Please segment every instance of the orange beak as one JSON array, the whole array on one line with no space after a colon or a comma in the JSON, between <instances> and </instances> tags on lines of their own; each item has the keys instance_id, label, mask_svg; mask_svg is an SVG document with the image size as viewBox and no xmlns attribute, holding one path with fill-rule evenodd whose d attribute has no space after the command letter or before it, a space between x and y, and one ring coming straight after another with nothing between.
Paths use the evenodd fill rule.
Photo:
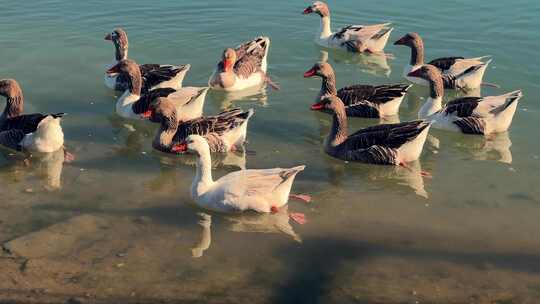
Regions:
<instances>
[{"instance_id":1,"label":"orange beak","mask_svg":"<svg viewBox=\"0 0 540 304\"><path fill-rule=\"evenodd\" d=\"M112 67L105 72L108 74L116 74L120 72L119 67L120 66L116 65Z\"/></svg>"},{"instance_id":2,"label":"orange beak","mask_svg":"<svg viewBox=\"0 0 540 304\"><path fill-rule=\"evenodd\" d=\"M224 70L227 71L231 70L233 66L233 63L231 59L224 59L223 62Z\"/></svg>"},{"instance_id":3,"label":"orange beak","mask_svg":"<svg viewBox=\"0 0 540 304\"><path fill-rule=\"evenodd\" d=\"M311 6L309 7L308 7L305 9L304 9L303 13L304 15L313 13L313 10Z\"/></svg>"},{"instance_id":4,"label":"orange beak","mask_svg":"<svg viewBox=\"0 0 540 304\"><path fill-rule=\"evenodd\" d=\"M416 70L411 72L407 74L407 76L412 77L421 77L421 73L420 69L418 69Z\"/></svg>"},{"instance_id":5,"label":"orange beak","mask_svg":"<svg viewBox=\"0 0 540 304\"><path fill-rule=\"evenodd\" d=\"M172 153L173 152L180 153L185 152L187 149L187 144L185 143L181 143L174 145L171 148Z\"/></svg>"},{"instance_id":6,"label":"orange beak","mask_svg":"<svg viewBox=\"0 0 540 304\"><path fill-rule=\"evenodd\" d=\"M104 38L104 40L112 41L112 36L110 32L109 34L107 34Z\"/></svg>"},{"instance_id":7,"label":"orange beak","mask_svg":"<svg viewBox=\"0 0 540 304\"><path fill-rule=\"evenodd\" d=\"M324 104L319 102L320 103L316 103L311 106L311 110L315 111L319 111L323 109L324 108Z\"/></svg>"},{"instance_id":8,"label":"orange beak","mask_svg":"<svg viewBox=\"0 0 540 304\"><path fill-rule=\"evenodd\" d=\"M150 110L146 110L148 111L143 112L141 115L142 118L146 119L150 119L152 115L152 111Z\"/></svg>"},{"instance_id":9,"label":"orange beak","mask_svg":"<svg viewBox=\"0 0 540 304\"><path fill-rule=\"evenodd\" d=\"M305 78L313 77L316 73L316 72L315 68L313 68L307 71L303 74Z\"/></svg>"}]
</instances>

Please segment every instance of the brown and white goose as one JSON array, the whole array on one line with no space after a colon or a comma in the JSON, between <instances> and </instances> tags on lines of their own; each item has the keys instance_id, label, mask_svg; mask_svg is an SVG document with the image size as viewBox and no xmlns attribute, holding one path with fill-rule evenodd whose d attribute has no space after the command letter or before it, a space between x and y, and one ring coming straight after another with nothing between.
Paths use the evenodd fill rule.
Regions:
<instances>
[{"instance_id":1,"label":"brown and white goose","mask_svg":"<svg viewBox=\"0 0 540 304\"><path fill-rule=\"evenodd\" d=\"M316 99L317 102L311 106L311 110L325 110L328 104L321 101L325 96L336 95L344 105L347 116L354 117L359 117L376 118L397 115L399 110L400 105L407 91L411 85L407 84L391 84L372 86L374 85L352 85L336 90L336 79L334 71L331 65L325 62L318 62L311 69L304 73L304 77L312 77L317 76L322 78L322 82L321 89Z\"/></svg>"},{"instance_id":2,"label":"brown and white goose","mask_svg":"<svg viewBox=\"0 0 540 304\"><path fill-rule=\"evenodd\" d=\"M443 78L440 71L437 67L430 65L425 65L420 68L410 73L409 76L425 79L430 84L430 95L425 104L421 107L418 115L420 119L430 120L435 128L443 129L460 132L468 134L489 134L507 131L510 126L517 107L518 102L522 95L521 89L498 96L476 97L462 97L449 101L443 108L442 103L444 92Z\"/></svg>"},{"instance_id":3,"label":"brown and white goose","mask_svg":"<svg viewBox=\"0 0 540 304\"><path fill-rule=\"evenodd\" d=\"M333 111L333 120L330 132L324 142L324 148L326 152L333 157L347 161L356 161L375 164L396 165L401 165L406 166L406 163L416 160L420 157L429 129L430 123L420 120L394 124L384 124L368 127L348 135L347 118L343 102L336 96L327 96L323 100L329 110Z\"/></svg>"},{"instance_id":4,"label":"brown and white goose","mask_svg":"<svg viewBox=\"0 0 540 304\"><path fill-rule=\"evenodd\" d=\"M54 152L63 147L64 141L64 136L60 122L61 118L65 113L47 114L42 114L38 113L32 114L22 114L24 109L24 99L22 90L16 80L12 79L0 80L0 95L6 97L6 106L0 118L0 145L16 150L20 151L24 150L32 152L40 152L47 153Z\"/></svg>"},{"instance_id":5,"label":"brown and white goose","mask_svg":"<svg viewBox=\"0 0 540 304\"><path fill-rule=\"evenodd\" d=\"M209 86L214 89L229 91L237 91L254 87L261 86L267 82L273 86L266 74L267 70L267 57L270 44L270 38L261 36L237 46L236 49L228 48L223 52L222 59L217 65L209 80Z\"/></svg>"},{"instance_id":6,"label":"brown and white goose","mask_svg":"<svg viewBox=\"0 0 540 304\"><path fill-rule=\"evenodd\" d=\"M143 92L157 88L168 88L179 89L182 85L183 79L190 68L190 64L180 65L146 64L139 65L143 80L142 85ZM113 65L128 58L128 40L127 33L121 28L116 28L110 33L106 35L104 39L112 42L115 48L115 61ZM105 82L106 86L112 89L120 91L126 90L128 86L127 79L119 75L106 73L105 76Z\"/></svg>"},{"instance_id":7,"label":"brown and white goose","mask_svg":"<svg viewBox=\"0 0 540 304\"><path fill-rule=\"evenodd\" d=\"M207 87L183 87L177 90L170 88L159 88L151 90L142 94L142 79L139 67L133 60L128 59L124 59L107 71L108 74L119 74L127 80L128 87L122 95L118 99L116 103L116 110L117 114L125 118L140 119L146 119L150 117L150 103L160 97L167 97L175 104L177 111L177 118L181 121L191 120L200 117L202 113L205 99L208 89Z\"/></svg>"},{"instance_id":8,"label":"brown and white goose","mask_svg":"<svg viewBox=\"0 0 540 304\"><path fill-rule=\"evenodd\" d=\"M390 23L370 25L350 25L342 28L335 33L331 31L330 11L326 3L319 1L315 1L303 11L303 14L308 14L317 13L321 18L320 25L320 29L315 39L316 43L325 47L343 49L351 52L360 53L364 52L379 53L383 51L393 28L389 27Z\"/></svg>"},{"instance_id":9,"label":"brown and white goose","mask_svg":"<svg viewBox=\"0 0 540 304\"><path fill-rule=\"evenodd\" d=\"M454 89L471 90L481 86L484 74L491 60L486 60L491 56L483 56L474 58L454 57L445 57L435 59L427 63L436 67L441 70L443 79L444 87L448 89ZM410 73L418 69L424 65L424 46L423 41L419 34L413 32L405 35L395 42L394 45L403 45L411 48L411 55L409 64L404 69L404 77L414 83L422 85L428 85L428 82L423 79L417 77L409 76Z\"/></svg>"},{"instance_id":10,"label":"brown and white goose","mask_svg":"<svg viewBox=\"0 0 540 304\"><path fill-rule=\"evenodd\" d=\"M243 111L237 108L221 112L217 115L204 117L178 123L177 115L177 111L174 103L166 98L159 98L151 103L151 115L150 120L161 124L153 141L153 147L158 150L169 153L178 153L184 150L185 141L188 136L194 134L202 136L206 139L210 147L210 152L227 152L233 150L243 150L244 143L246 139L247 127L250 118L253 114L254 110Z\"/></svg>"}]
</instances>

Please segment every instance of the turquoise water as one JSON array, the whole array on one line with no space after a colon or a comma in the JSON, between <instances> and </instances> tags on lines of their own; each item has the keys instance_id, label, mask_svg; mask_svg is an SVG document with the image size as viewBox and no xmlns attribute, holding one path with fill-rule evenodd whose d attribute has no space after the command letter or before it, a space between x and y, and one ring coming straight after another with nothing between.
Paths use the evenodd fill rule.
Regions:
<instances>
[{"instance_id":1,"label":"turquoise water","mask_svg":"<svg viewBox=\"0 0 540 304\"><path fill-rule=\"evenodd\" d=\"M331 159L320 148L332 118L308 109L321 83L315 79L303 79L302 75L322 54L312 40L319 26L318 17L300 14L310 2L214 1L56 1L44 0L5 5L0 12L0 78L16 78L25 93L26 111L68 112L63 124L67 147L77 159L62 166L53 158L0 155L0 242L10 241L84 214L105 220L98 233L78 233L66 250L37 256L22 279L0 280L0 290L28 291L39 287L51 294L91 294L102 298L137 297L144 299L171 298L206 302L333 303L459 303L467 301L514 301L509 303L536 303L540 295L540 243L535 232L539 231L540 191L537 187L540 167L540 145L536 131L540 113L539 3L531 0L488 2L479 0L454 2L412 1L330 1L334 29L347 24L393 22L392 42L411 30L423 35L427 59L450 55L495 57L484 80L501 85L500 89L482 88L483 96L520 89L524 92L510 132L487 139L434 130L421 158L411 170L349 163ZM280 91L267 90L251 96L227 96L213 91L206 100L205 113L211 114L231 105L257 110L248 131L250 153L244 157L248 169L306 164L308 169L298 176L293 191L314 196L309 206L292 200L288 210L305 213L308 223L300 226L281 215L247 215L239 217L208 213L204 225L199 224L201 210L191 204L188 191L194 172L191 158L164 155L151 149L155 125L121 119L114 112L115 93L103 86L103 69L113 61L113 47L102 38L116 26L124 27L130 38L130 57L140 63L192 64L184 84L204 86L223 49L262 34L270 36L269 74L281 87ZM400 74L409 57L409 50L389 44L385 50L396 57L381 65L366 57L330 51L328 59L336 71L338 84L402 82ZM400 108L400 121L414 119L428 91L414 86ZM236 155L216 160L215 177L237 169L243 157ZM374 124L377 120L353 119L350 131ZM433 178L421 178L420 168L431 173ZM82 229L75 224L67 224L67 232Z\"/></svg>"}]
</instances>

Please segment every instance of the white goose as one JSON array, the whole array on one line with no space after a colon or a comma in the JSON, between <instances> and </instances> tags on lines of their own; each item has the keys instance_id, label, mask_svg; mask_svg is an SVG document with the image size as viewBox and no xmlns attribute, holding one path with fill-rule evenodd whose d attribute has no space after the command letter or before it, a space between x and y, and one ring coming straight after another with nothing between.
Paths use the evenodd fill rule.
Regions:
<instances>
[{"instance_id":1,"label":"white goose","mask_svg":"<svg viewBox=\"0 0 540 304\"><path fill-rule=\"evenodd\" d=\"M419 118L432 121L433 127L470 134L481 134L485 135L507 131L510 126L517 107L518 102L522 95L521 89L498 96L476 97L461 97L448 102L443 108L442 101L444 93L444 87L441 72L435 66L429 65L425 65L407 75L413 77L418 77L427 80L430 85L430 96L420 110L418 114Z\"/></svg>"},{"instance_id":2,"label":"white goose","mask_svg":"<svg viewBox=\"0 0 540 304\"><path fill-rule=\"evenodd\" d=\"M61 118L65 113L47 114L23 114L24 102L22 91L18 83L13 79L0 80L0 95L6 97L6 106L0 118L0 145L16 150L24 150L34 152L50 153L58 150L63 147L64 141L64 136L60 122Z\"/></svg>"},{"instance_id":3,"label":"white goose","mask_svg":"<svg viewBox=\"0 0 540 304\"><path fill-rule=\"evenodd\" d=\"M119 97L116 103L116 110L117 114L125 118L140 119L149 119L151 114L150 107L151 102L160 97L166 97L175 104L177 111L177 117L178 121L185 121L197 118L202 115L204 103L208 88L206 87L184 87L177 90L170 88L162 88L154 89L145 93L141 94L142 79L139 67L133 60L127 59L121 61L106 72L110 74L118 73L127 80L128 87L124 93Z\"/></svg>"},{"instance_id":4,"label":"white goose","mask_svg":"<svg viewBox=\"0 0 540 304\"><path fill-rule=\"evenodd\" d=\"M158 88L170 88L177 89L181 88L184 77L190 68L190 64L181 65L147 64L143 64L139 66L143 81L142 84L142 88L143 92ZM128 40L127 33L121 28L116 28L110 33L106 35L104 39L113 42L115 49L115 60L113 66L122 60L128 59ZM105 82L106 86L112 89L120 91L125 91L128 87L127 79L116 74L105 73Z\"/></svg>"},{"instance_id":5,"label":"white goose","mask_svg":"<svg viewBox=\"0 0 540 304\"><path fill-rule=\"evenodd\" d=\"M325 47L343 49L351 52L360 53L364 52L377 53L383 52L393 28L389 27L390 23L370 25L350 25L342 28L338 31L334 33L331 29L330 11L326 3L319 1L314 1L312 5L304 9L303 14L308 14L317 13L321 18L320 25L320 29L315 39L316 43Z\"/></svg>"},{"instance_id":6,"label":"white goose","mask_svg":"<svg viewBox=\"0 0 540 304\"><path fill-rule=\"evenodd\" d=\"M474 58L452 57L437 58L427 63L436 67L441 70L444 87L450 89L472 90L481 86L484 74L491 60L483 61L491 56L483 56ZM409 76L410 73L418 69L424 65L424 47L422 38L416 33L412 32L405 35L395 42L394 45L403 45L411 48L411 56L409 64L405 67L403 72L406 79L414 83L427 86L428 82L421 78Z\"/></svg>"},{"instance_id":7,"label":"white goose","mask_svg":"<svg viewBox=\"0 0 540 304\"><path fill-rule=\"evenodd\" d=\"M209 80L209 86L214 89L228 91L228 92L237 91L260 86L267 82L273 85L269 80L266 74L267 70L267 57L270 44L270 38L261 36L237 46L236 49L228 48L223 52L222 61L219 62Z\"/></svg>"},{"instance_id":8,"label":"white goose","mask_svg":"<svg viewBox=\"0 0 540 304\"><path fill-rule=\"evenodd\" d=\"M295 176L300 172L304 170L305 166L299 166L291 168L259 169L242 170L230 173L214 181L212 178L210 149L208 144L204 138L198 135L190 135L187 139L184 149L195 153L197 157L197 165L196 174L191 187L191 196L199 206L211 210L223 212L237 212L249 210L266 213L271 212L276 212L288 202L290 192Z\"/></svg>"}]
</instances>

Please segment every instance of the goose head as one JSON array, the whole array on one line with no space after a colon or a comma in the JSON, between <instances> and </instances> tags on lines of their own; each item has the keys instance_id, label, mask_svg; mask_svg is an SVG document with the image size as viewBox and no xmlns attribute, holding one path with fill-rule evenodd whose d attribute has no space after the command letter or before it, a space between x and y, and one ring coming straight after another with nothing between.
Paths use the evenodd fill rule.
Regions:
<instances>
[{"instance_id":1,"label":"goose head","mask_svg":"<svg viewBox=\"0 0 540 304\"><path fill-rule=\"evenodd\" d=\"M432 82L441 81L442 83L442 75L439 69L436 67L432 65L427 64L407 74L407 76L421 78L428 81L434 81Z\"/></svg>"},{"instance_id":2,"label":"goose head","mask_svg":"<svg viewBox=\"0 0 540 304\"><path fill-rule=\"evenodd\" d=\"M115 28L113 31L105 36L104 39L110 41L114 44L116 51L116 60L120 60L125 59L127 58L128 40L127 33L121 28Z\"/></svg>"},{"instance_id":3,"label":"goose head","mask_svg":"<svg viewBox=\"0 0 540 304\"><path fill-rule=\"evenodd\" d=\"M319 1L315 1L311 5L304 9L303 14L305 15L315 13L319 15L321 17L329 16L330 14L329 9L326 3Z\"/></svg>"},{"instance_id":4,"label":"goose head","mask_svg":"<svg viewBox=\"0 0 540 304\"><path fill-rule=\"evenodd\" d=\"M163 97L159 97L153 101L150 105L150 110L149 108L150 113L149 117L150 121L155 123L174 124L176 123L176 108L174 104L170 99Z\"/></svg>"},{"instance_id":5,"label":"goose head","mask_svg":"<svg viewBox=\"0 0 540 304\"><path fill-rule=\"evenodd\" d=\"M340 110L344 110L344 105L340 98L338 96L332 95L328 95L321 98L320 105L321 109L324 109L329 110L333 112L339 112Z\"/></svg>"},{"instance_id":6,"label":"goose head","mask_svg":"<svg viewBox=\"0 0 540 304\"><path fill-rule=\"evenodd\" d=\"M4 79L0 80L0 95L6 97L6 98L10 98L18 96L22 96L22 91L19 85L16 80L12 79Z\"/></svg>"},{"instance_id":7,"label":"goose head","mask_svg":"<svg viewBox=\"0 0 540 304\"><path fill-rule=\"evenodd\" d=\"M235 50L231 48L226 48L228 49L225 49L222 55L222 64L224 72L228 72L232 70L237 59L237 55Z\"/></svg>"},{"instance_id":8,"label":"goose head","mask_svg":"<svg viewBox=\"0 0 540 304\"><path fill-rule=\"evenodd\" d=\"M421 78L428 81L430 84L430 94L432 98L438 98L443 96L444 92L444 85L441 71L436 67L432 65L427 64L422 66L419 68L407 74L407 76Z\"/></svg>"},{"instance_id":9,"label":"goose head","mask_svg":"<svg viewBox=\"0 0 540 304\"><path fill-rule=\"evenodd\" d=\"M333 76L334 75L334 71L331 65L326 62L318 62L309 70L304 73L304 77L307 78L318 76L322 78L328 78Z\"/></svg>"},{"instance_id":10,"label":"goose head","mask_svg":"<svg viewBox=\"0 0 540 304\"><path fill-rule=\"evenodd\" d=\"M422 45L422 40L419 34L414 32L410 32L403 36L401 38L394 42L394 45L402 45L407 46L413 48L413 47L417 47Z\"/></svg>"},{"instance_id":11,"label":"goose head","mask_svg":"<svg viewBox=\"0 0 540 304\"><path fill-rule=\"evenodd\" d=\"M119 62L105 72L110 76L113 76L119 74L127 79L129 84L129 89L133 94L140 95L142 87L142 77L141 73L140 68L136 62L129 59L119 60Z\"/></svg>"}]
</instances>

